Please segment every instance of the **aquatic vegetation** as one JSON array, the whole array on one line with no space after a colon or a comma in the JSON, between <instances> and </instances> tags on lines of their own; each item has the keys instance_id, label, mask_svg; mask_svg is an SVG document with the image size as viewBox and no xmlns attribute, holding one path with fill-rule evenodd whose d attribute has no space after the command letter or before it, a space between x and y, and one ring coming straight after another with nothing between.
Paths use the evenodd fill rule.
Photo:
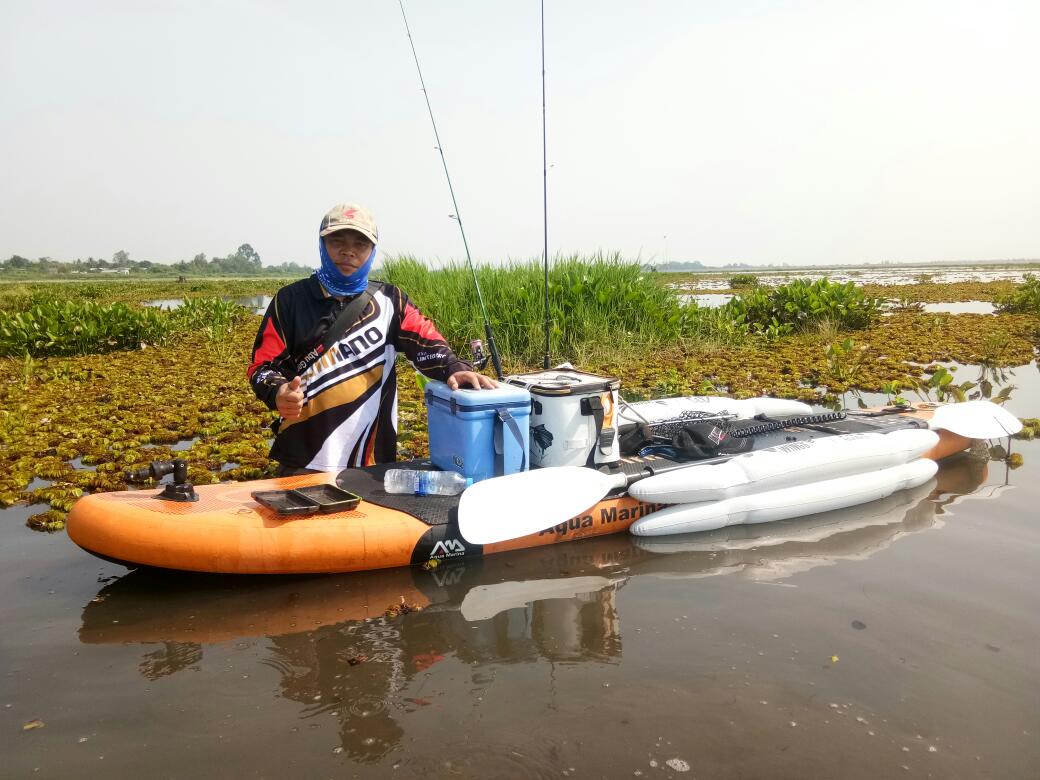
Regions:
<instances>
[{"instance_id":1,"label":"aquatic vegetation","mask_svg":"<svg viewBox=\"0 0 1040 780\"><path fill-rule=\"evenodd\" d=\"M187 298L182 305L167 314L171 329L178 332L192 332L205 331L221 333L225 332L232 326L242 322L251 316L250 311L237 303L218 297Z\"/></svg>"},{"instance_id":2,"label":"aquatic vegetation","mask_svg":"<svg viewBox=\"0 0 1040 780\"><path fill-rule=\"evenodd\" d=\"M1019 365L1030 362L1034 356L1033 332L1037 325L1036 319L1025 315L1000 315L927 313L923 312L900 312L884 318L868 331L867 341L878 346L879 354L912 363L956 362L976 364L985 361L993 361L1005 366Z\"/></svg>"},{"instance_id":3,"label":"aquatic vegetation","mask_svg":"<svg viewBox=\"0 0 1040 780\"><path fill-rule=\"evenodd\" d=\"M998 312L1010 313L1031 314L1035 316L1040 316L1040 278L1032 274L1025 274L1025 281L1008 294L1000 297L996 301Z\"/></svg>"},{"instance_id":4,"label":"aquatic vegetation","mask_svg":"<svg viewBox=\"0 0 1040 780\"><path fill-rule=\"evenodd\" d=\"M92 301L102 303L122 302L137 303L154 300L187 299L198 297L241 297L271 294L293 278L190 279L181 282L176 279L146 280L128 279L111 279L87 281L47 281L12 283L0 282L0 309L8 311L23 311L37 304L58 298L68 301Z\"/></svg>"},{"instance_id":5,"label":"aquatic vegetation","mask_svg":"<svg viewBox=\"0 0 1040 780\"><path fill-rule=\"evenodd\" d=\"M1013 438L1024 440L1033 440L1040 435L1040 419L1036 418L1020 418L1024 428L1018 433Z\"/></svg>"},{"instance_id":6,"label":"aquatic vegetation","mask_svg":"<svg viewBox=\"0 0 1040 780\"><path fill-rule=\"evenodd\" d=\"M994 301L998 297L1006 294L1015 287L1014 282L1002 280L989 282L973 281L942 283L928 281L909 284L895 285L865 284L861 286L866 295L895 301L900 300L922 303L947 303L969 301Z\"/></svg>"},{"instance_id":7,"label":"aquatic vegetation","mask_svg":"<svg viewBox=\"0 0 1040 780\"><path fill-rule=\"evenodd\" d=\"M769 290L756 290L736 297L722 306L719 311L730 318L747 325L750 331L774 338L796 332L801 332L826 320L845 330L861 329L869 326L879 315L882 301L867 296L853 283L838 284L822 279L812 282L800 279Z\"/></svg>"},{"instance_id":8,"label":"aquatic vegetation","mask_svg":"<svg viewBox=\"0 0 1040 780\"><path fill-rule=\"evenodd\" d=\"M828 371L824 378L829 389L837 389L841 394L843 407L845 404L845 393L848 389L852 389L858 382L861 370L869 349L866 345L856 345L853 339L847 338L840 342L828 345L825 350Z\"/></svg>"},{"instance_id":9,"label":"aquatic vegetation","mask_svg":"<svg viewBox=\"0 0 1040 780\"><path fill-rule=\"evenodd\" d=\"M161 342L168 330L164 314L158 311L129 306L124 303L101 304L90 301L51 300L38 303L23 311L7 311L0 308L0 355L30 355L35 357L54 355L72 355L105 352Z\"/></svg>"},{"instance_id":10,"label":"aquatic vegetation","mask_svg":"<svg viewBox=\"0 0 1040 780\"><path fill-rule=\"evenodd\" d=\"M86 300L51 300L36 304L23 311L8 311L0 309L0 355L24 355L23 377L32 369L32 358L46 356L96 354L160 344L175 333L203 332L211 342L227 338L232 326L249 316L249 311L242 306L219 298L187 299L181 308L172 311L136 306L120 302L104 304Z\"/></svg>"},{"instance_id":11,"label":"aquatic vegetation","mask_svg":"<svg viewBox=\"0 0 1040 780\"><path fill-rule=\"evenodd\" d=\"M0 504L7 505L21 501L45 501L54 509L66 510L79 492L126 489L124 472L174 455L168 445L206 437L178 453L192 464L191 477L201 483L227 479L259 478L272 473L266 456L273 414L254 398L246 382L244 372L258 319L251 316L233 326L229 344L231 359L222 359L202 333L187 334L179 342L150 349L108 353L103 359L95 356L41 358L26 385L8 369L0 388ZM56 480L54 485L22 493L35 476ZM96 466L96 470L74 469L70 462L77 460L85 466ZM223 474L219 471L227 462L239 464ZM0 362L17 366L22 362L10 358Z\"/></svg>"},{"instance_id":12,"label":"aquatic vegetation","mask_svg":"<svg viewBox=\"0 0 1040 780\"><path fill-rule=\"evenodd\" d=\"M911 389L914 385L906 384L902 381L896 379L882 383L880 390L886 395L886 405L893 406L905 407L910 405L910 401L901 395L902 391L906 389Z\"/></svg>"},{"instance_id":13,"label":"aquatic vegetation","mask_svg":"<svg viewBox=\"0 0 1040 780\"><path fill-rule=\"evenodd\" d=\"M936 367L927 378L921 380L918 387L923 393L925 398L930 398L933 391L937 400L944 403L952 401L961 402L968 400L968 393L978 385L974 382L965 382L955 385L953 374L943 367Z\"/></svg>"},{"instance_id":14,"label":"aquatic vegetation","mask_svg":"<svg viewBox=\"0 0 1040 780\"><path fill-rule=\"evenodd\" d=\"M64 530L65 526L65 512L55 510L51 509L31 516L26 520L26 524L30 529L51 533Z\"/></svg>"},{"instance_id":15,"label":"aquatic vegetation","mask_svg":"<svg viewBox=\"0 0 1040 780\"><path fill-rule=\"evenodd\" d=\"M989 460L1006 463L1010 469L1014 470L1024 465L1024 456L1020 453L1009 452L1009 449L1001 444L996 444L988 448L987 455Z\"/></svg>"},{"instance_id":16,"label":"aquatic vegetation","mask_svg":"<svg viewBox=\"0 0 1040 780\"><path fill-rule=\"evenodd\" d=\"M759 284L759 279L757 275L748 273L743 273L732 276L728 280L729 288L753 287L757 287Z\"/></svg>"}]
</instances>

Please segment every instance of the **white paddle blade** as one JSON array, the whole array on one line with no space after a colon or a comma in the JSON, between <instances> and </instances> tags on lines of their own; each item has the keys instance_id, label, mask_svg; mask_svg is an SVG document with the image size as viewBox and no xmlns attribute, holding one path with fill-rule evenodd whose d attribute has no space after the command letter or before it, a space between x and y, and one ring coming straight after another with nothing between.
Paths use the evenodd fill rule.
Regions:
<instances>
[{"instance_id":1,"label":"white paddle blade","mask_svg":"<svg viewBox=\"0 0 1040 780\"><path fill-rule=\"evenodd\" d=\"M967 438L978 439L994 439L1014 435L1022 429L1023 425L1014 415L992 402L983 400L977 400L941 406L935 410L928 426L933 430L944 429Z\"/></svg>"},{"instance_id":2,"label":"white paddle blade","mask_svg":"<svg viewBox=\"0 0 1040 780\"><path fill-rule=\"evenodd\" d=\"M615 483L615 479L590 468L567 466L543 468L485 480L472 485L462 493L458 510L459 530L465 540L474 544L489 544L517 538L549 528L580 513L594 505L606 495Z\"/></svg>"}]
</instances>

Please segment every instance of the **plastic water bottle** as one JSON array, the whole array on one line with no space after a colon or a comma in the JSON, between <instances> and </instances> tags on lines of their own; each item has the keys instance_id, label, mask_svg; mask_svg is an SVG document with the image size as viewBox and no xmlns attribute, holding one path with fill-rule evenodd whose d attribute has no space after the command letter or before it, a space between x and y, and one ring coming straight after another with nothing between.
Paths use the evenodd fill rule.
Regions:
<instances>
[{"instance_id":1,"label":"plastic water bottle","mask_svg":"<svg viewBox=\"0 0 1040 780\"><path fill-rule=\"evenodd\" d=\"M385 473L384 482L384 488L387 493L404 494L412 494L420 496L431 495L454 495L462 492L465 488L473 483L472 478L466 478L454 471L441 471L390 469Z\"/></svg>"}]
</instances>

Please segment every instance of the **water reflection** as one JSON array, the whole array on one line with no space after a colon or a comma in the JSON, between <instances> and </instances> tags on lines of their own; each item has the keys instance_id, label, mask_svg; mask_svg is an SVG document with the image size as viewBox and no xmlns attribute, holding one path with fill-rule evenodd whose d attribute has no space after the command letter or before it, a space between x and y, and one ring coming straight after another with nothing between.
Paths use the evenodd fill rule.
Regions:
<instances>
[{"instance_id":1,"label":"water reflection","mask_svg":"<svg viewBox=\"0 0 1040 780\"><path fill-rule=\"evenodd\" d=\"M301 717L332 716L338 721L342 749L357 760L376 761L401 741L401 717L431 703L428 697L406 694L432 666L446 662L463 671L472 687L488 685L488 665L537 661L611 663L621 655L620 628L614 598L625 580L587 577L497 582L511 567L507 561L480 562L428 572L414 567L338 577L233 580L136 571L105 587L84 610L80 638L83 643L140 643L149 647L137 668L150 681L199 665L205 646L246 636L267 636L271 639L263 663L279 672L279 695L301 705ZM403 600L424 610L394 619L383 617L384 609Z\"/></svg>"},{"instance_id":2,"label":"water reflection","mask_svg":"<svg viewBox=\"0 0 1040 780\"><path fill-rule=\"evenodd\" d=\"M233 301L239 305L249 309L256 314L263 314L273 298L269 295L256 295L235 297L229 296L223 296L223 300ZM181 298L173 299L159 299L142 302L142 305L169 311L174 310L183 305L185 299Z\"/></svg>"},{"instance_id":3,"label":"water reflection","mask_svg":"<svg viewBox=\"0 0 1040 780\"><path fill-rule=\"evenodd\" d=\"M489 557L427 572L417 567L329 577L238 578L135 571L104 587L84 609L79 636L83 643L130 643L144 646L138 672L149 681L203 665L207 647L249 637L267 637L260 647L261 663L278 674L277 695L298 704L300 719L334 719L342 751L361 763L380 760L404 740L407 728L422 728L423 720L407 718L462 690L475 697L491 686L501 665L616 664L623 657L622 629L616 594L636 577L694 578L733 574L771 581L843 560L867 558L905 536L941 526L950 507L960 498L975 493L987 478L988 462L964 456L945 464L932 485L866 506L793 521L727 529L722 532L652 540L619 535ZM391 619L383 611L403 600L423 610Z\"/></svg>"},{"instance_id":4,"label":"water reflection","mask_svg":"<svg viewBox=\"0 0 1040 780\"><path fill-rule=\"evenodd\" d=\"M256 314L264 314L273 297L269 295L257 295L255 296L245 296L234 299L236 303L244 307L248 308Z\"/></svg>"}]
</instances>

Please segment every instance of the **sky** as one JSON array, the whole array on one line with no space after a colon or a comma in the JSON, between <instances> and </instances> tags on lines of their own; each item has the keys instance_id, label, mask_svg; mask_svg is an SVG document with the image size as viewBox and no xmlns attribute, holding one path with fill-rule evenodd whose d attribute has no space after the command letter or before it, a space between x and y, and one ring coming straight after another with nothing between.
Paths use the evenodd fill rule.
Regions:
<instances>
[{"instance_id":1,"label":"sky","mask_svg":"<svg viewBox=\"0 0 1040 780\"><path fill-rule=\"evenodd\" d=\"M677 1L545 0L549 253L612 251L651 262L831 264L1040 258L1040 4L1033 0ZM0 254L70 260L127 251L133 259L165 262L230 253L248 241L267 265L287 261L317 265L317 224L333 203L352 201L366 204L377 216L383 255L408 252L436 264L464 258L463 247L397 0L167 2L0 0ZM405 6L474 260L491 263L540 257L543 245L540 8L535 0L406 0Z\"/></svg>"}]
</instances>

